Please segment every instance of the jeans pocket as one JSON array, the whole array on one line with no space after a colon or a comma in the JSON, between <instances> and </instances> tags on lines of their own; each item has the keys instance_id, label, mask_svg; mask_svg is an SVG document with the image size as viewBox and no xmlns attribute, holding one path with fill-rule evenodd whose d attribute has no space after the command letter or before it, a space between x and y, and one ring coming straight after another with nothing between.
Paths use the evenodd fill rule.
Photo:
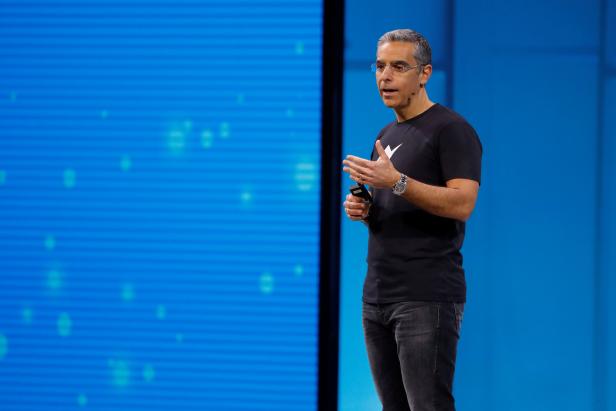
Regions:
<instances>
[{"instance_id":1,"label":"jeans pocket","mask_svg":"<svg viewBox=\"0 0 616 411\"><path fill-rule=\"evenodd\" d=\"M362 322L365 326L366 321L379 322L380 316L379 310L378 306L369 303L363 302L362 305L362 313L361 311Z\"/></svg>"},{"instance_id":2,"label":"jeans pocket","mask_svg":"<svg viewBox=\"0 0 616 411\"><path fill-rule=\"evenodd\" d=\"M409 337L432 334L439 328L439 304L427 303L420 303L414 302L412 303L400 303L392 313L391 318L395 326L397 335Z\"/></svg>"}]
</instances>

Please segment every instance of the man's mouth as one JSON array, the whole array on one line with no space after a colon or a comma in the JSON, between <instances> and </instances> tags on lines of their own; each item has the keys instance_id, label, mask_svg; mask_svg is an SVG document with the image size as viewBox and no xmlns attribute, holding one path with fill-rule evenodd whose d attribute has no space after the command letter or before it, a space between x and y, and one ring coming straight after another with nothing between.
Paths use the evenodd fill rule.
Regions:
<instances>
[{"instance_id":1,"label":"man's mouth","mask_svg":"<svg viewBox=\"0 0 616 411\"><path fill-rule=\"evenodd\" d=\"M398 91L397 89L389 88L383 88L382 91L383 96L388 96L393 94L397 92Z\"/></svg>"}]
</instances>

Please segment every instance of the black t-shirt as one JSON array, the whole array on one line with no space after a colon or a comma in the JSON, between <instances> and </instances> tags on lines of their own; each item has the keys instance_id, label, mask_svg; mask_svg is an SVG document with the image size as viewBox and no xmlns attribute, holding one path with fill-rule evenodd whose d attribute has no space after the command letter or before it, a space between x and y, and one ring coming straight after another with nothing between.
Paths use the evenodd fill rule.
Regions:
<instances>
[{"instance_id":1,"label":"black t-shirt","mask_svg":"<svg viewBox=\"0 0 616 411\"><path fill-rule=\"evenodd\" d=\"M426 212L400 196L394 195L391 189L375 189L373 193L373 202L368 220L369 227L368 268L364 285L363 300L370 303L384 303L404 301L435 301L466 302L466 285L460 250L462 246L465 233L465 222L437 216ZM466 120L453 111L439 104L435 104L418 116L400 123L394 121L381 130L378 137L396 169L411 178L430 185L446 186L446 181L456 178L471 179L480 182L482 146L475 131ZM376 160L379 154L373 149L371 159Z\"/></svg>"}]
</instances>

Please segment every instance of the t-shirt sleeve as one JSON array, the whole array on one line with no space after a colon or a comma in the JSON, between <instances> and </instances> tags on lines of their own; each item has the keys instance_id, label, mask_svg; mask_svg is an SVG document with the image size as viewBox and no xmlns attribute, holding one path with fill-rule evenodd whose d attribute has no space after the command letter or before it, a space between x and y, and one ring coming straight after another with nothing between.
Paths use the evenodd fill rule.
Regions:
<instances>
[{"instance_id":1,"label":"t-shirt sleeve","mask_svg":"<svg viewBox=\"0 0 616 411\"><path fill-rule=\"evenodd\" d=\"M452 123L444 127L439 134L439 151L442 175L445 181L457 178L471 179L481 183L481 169L482 145L474 129L466 122L461 121Z\"/></svg>"}]
</instances>

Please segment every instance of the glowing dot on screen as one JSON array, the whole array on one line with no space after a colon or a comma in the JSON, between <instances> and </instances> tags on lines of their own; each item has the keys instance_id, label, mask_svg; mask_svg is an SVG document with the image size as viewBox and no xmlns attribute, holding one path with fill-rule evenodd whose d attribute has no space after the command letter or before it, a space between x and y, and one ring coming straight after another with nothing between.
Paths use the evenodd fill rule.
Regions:
<instances>
[{"instance_id":1,"label":"glowing dot on screen","mask_svg":"<svg viewBox=\"0 0 616 411\"><path fill-rule=\"evenodd\" d=\"M33 317L33 313L32 309L28 308L24 308L21 313L23 322L26 324L31 324L32 322Z\"/></svg>"},{"instance_id":2,"label":"glowing dot on screen","mask_svg":"<svg viewBox=\"0 0 616 411\"><path fill-rule=\"evenodd\" d=\"M120 162L120 166L123 171L127 171L131 169L132 165L132 161L130 156L128 155L123 155L121 158Z\"/></svg>"},{"instance_id":3,"label":"glowing dot on screen","mask_svg":"<svg viewBox=\"0 0 616 411\"><path fill-rule=\"evenodd\" d=\"M63 337L67 337L71 334L72 322L69 315L66 313L61 313L57 321L58 334Z\"/></svg>"},{"instance_id":4,"label":"glowing dot on screen","mask_svg":"<svg viewBox=\"0 0 616 411\"><path fill-rule=\"evenodd\" d=\"M143 377L146 382L150 382L154 379L155 375L155 371L153 366L149 364L146 364L143 369Z\"/></svg>"},{"instance_id":5,"label":"glowing dot on screen","mask_svg":"<svg viewBox=\"0 0 616 411\"><path fill-rule=\"evenodd\" d=\"M185 133L181 130L172 130L168 135L168 145L171 150L176 153L181 151L184 149L186 142Z\"/></svg>"},{"instance_id":6,"label":"glowing dot on screen","mask_svg":"<svg viewBox=\"0 0 616 411\"><path fill-rule=\"evenodd\" d=\"M130 380L131 375L131 371L129 366L127 362L123 360L111 359L108 363L110 368L112 384L119 387L124 387L128 385Z\"/></svg>"},{"instance_id":7,"label":"glowing dot on screen","mask_svg":"<svg viewBox=\"0 0 616 411\"><path fill-rule=\"evenodd\" d=\"M311 189L316 185L317 179L317 169L316 164L312 163L303 162L296 165L295 175L295 179L297 187L300 191L307 191Z\"/></svg>"},{"instance_id":8,"label":"glowing dot on screen","mask_svg":"<svg viewBox=\"0 0 616 411\"><path fill-rule=\"evenodd\" d=\"M237 103L239 104L243 104L245 101L245 95L241 93L237 95Z\"/></svg>"},{"instance_id":9,"label":"glowing dot on screen","mask_svg":"<svg viewBox=\"0 0 616 411\"><path fill-rule=\"evenodd\" d=\"M0 170L0 185L4 185L6 181L6 172L4 170Z\"/></svg>"},{"instance_id":10,"label":"glowing dot on screen","mask_svg":"<svg viewBox=\"0 0 616 411\"><path fill-rule=\"evenodd\" d=\"M261 275L260 280L260 289L262 293L266 294L270 294L273 292L274 284L274 278L271 273L267 272L266 272Z\"/></svg>"},{"instance_id":11,"label":"glowing dot on screen","mask_svg":"<svg viewBox=\"0 0 616 411\"><path fill-rule=\"evenodd\" d=\"M220 125L220 134L221 138L228 138L230 135L230 127L229 123L225 122L222 122Z\"/></svg>"},{"instance_id":12,"label":"glowing dot on screen","mask_svg":"<svg viewBox=\"0 0 616 411\"><path fill-rule=\"evenodd\" d=\"M159 320L163 320L165 319L167 315L167 311L165 306L163 305L158 305L156 311L156 316Z\"/></svg>"},{"instance_id":13,"label":"glowing dot on screen","mask_svg":"<svg viewBox=\"0 0 616 411\"><path fill-rule=\"evenodd\" d=\"M295 50L296 54L301 55L304 53L304 43L299 41L295 44Z\"/></svg>"},{"instance_id":14,"label":"glowing dot on screen","mask_svg":"<svg viewBox=\"0 0 616 411\"><path fill-rule=\"evenodd\" d=\"M75 186L76 180L76 172L72 169L66 169L63 174L64 187L68 188L72 188Z\"/></svg>"},{"instance_id":15,"label":"glowing dot on screen","mask_svg":"<svg viewBox=\"0 0 616 411\"><path fill-rule=\"evenodd\" d=\"M286 115L289 119L290 118L294 117L294 113L293 109L289 108L286 111Z\"/></svg>"},{"instance_id":16,"label":"glowing dot on screen","mask_svg":"<svg viewBox=\"0 0 616 411\"><path fill-rule=\"evenodd\" d=\"M249 203L252 199L252 193L248 191L243 191L240 196L241 201L244 203Z\"/></svg>"},{"instance_id":17,"label":"glowing dot on screen","mask_svg":"<svg viewBox=\"0 0 616 411\"><path fill-rule=\"evenodd\" d=\"M6 357L8 350L8 339L2 334L0 334L0 359L2 359Z\"/></svg>"},{"instance_id":18,"label":"glowing dot on screen","mask_svg":"<svg viewBox=\"0 0 616 411\"><path fill-rule=\"evenodd\" d=\"M60 271L56 269L53 269L48 272L47 277L47 285L50 289L55 290L61 289L62 285L63 276Z\"/></svg>"},{"instance_id":19,"label":"glowing dot on screen","mask_svg":"<svg viewBox=\"0 0 616 411\"><path fill-rule=\"evenodd\" d=\"M134 288L132 284L128 283L124 284L123 283L121 294L123 300L126 301L132 301L134 298Z\"/></svg>"},{"instance_id":20,"label":"glowing dot on screen","mask_svg":"<svg viewBox=\"0 0 616 411\"><path fill-rule=\"evenodd\" d=\"M213 134L211 130L207 129L201 133L201 143L202 147L207 148L208 148L212 147L213 139Z\"/></svg>"},{"instance_id":21,"label":"glowing dot on screen","mask_svg":"<svg viewBox=\"0 0 616 411\"><path fill-rule=\"evenodd\" d=\"M183 124L184 129L189 130L191 130L193 125L192 121L188 120L185 120Z\"/></svg>"},{"instance_id":22,"label":"glowing dot on screen","mask_svg":"<svg viewBox=\"0 0 616 411\"><path fill-rule=\"evenodd\" d=\"M298 264L294 267L294 272L295 276L302 276L304 272L304 269L302 265Z\"/></svg>"},{"instance_id":23,"label":"glowing dot on screen","mask_svg":"<svg viewBox=\"0 0 616 411\"><path fill-rule=\"evenodd\" d=\"M44 244L45 248L48 250L52 250L55 248L56 242L55 237L52 235L48 235L45 237Z\"/></svg>"},{"instance_id":24,"label":"glowing dot on screen","mask_svg":"<svg viewBox=\"0 0 616 411\"><path fill-rule=\"evenodd\" d=\"M177 342L179 343L183 342L184 339L184 335L180 333L177 333L175 337Z\"/></svg>"},{"instance_id":25,"label":"glowing dot on screen","mask_svg":"<svg viewBox=\"0 0 616 411\"><path fill-rule=\"evenodd\" d=\"M84 394L79 394L77 398L77 402L79 406L83 406L87 405L88 400L86 395Z\"/></svg>"},{"instance_id":26,"label":"glowing dot on screen","mask_svg":"<svg viewBox=\"0 0 616 411\"><path fill-rule=\"evenodd\" d=\"M107 110L101 110L100 113L100 117L104 119L107 118L109 114Z\"/></svg>"},{"instance_id":27,"label":"glowing dot on screen","mask_svg":"<svg viewBox=\"0 0 616 411\"><path fill-rule=\"evenodd\" d=\"M13 102L16 101L17 97L17 93L13 91L9 95L9 100Z\"/></svg>"}]
</instances>

